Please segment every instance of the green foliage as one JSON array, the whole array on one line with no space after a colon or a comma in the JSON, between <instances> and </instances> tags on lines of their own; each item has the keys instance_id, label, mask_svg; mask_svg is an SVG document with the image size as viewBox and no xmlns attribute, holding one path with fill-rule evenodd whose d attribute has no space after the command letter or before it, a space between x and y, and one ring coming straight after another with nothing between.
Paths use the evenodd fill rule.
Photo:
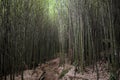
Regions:
<instances>
[{"instance_id":1,"label":"green foliage","mask_svg":"<svg viewBox=\"0 0 120 80\"><path fill-rule=\"evenodd\" d=\"M54 53L57 53L59 49L58 44L59 44L58 39L57 32L58 32L56 28L52 26L56 26L56 24L53 25L50 21L46 15L47 14L48 10L46 8L46 3L42 0L0 0L0 23L0 53L1 51L0 58L0 72L3 72L2 75L4 75L4 76L9 74L12 73L11 75L14 73L18 72L25 69L37 66L38 63L44 62L44 59L48 60L55 57L57 55ZM46 14L44 14L45 12ZM2 57L4 58L1 58ZM1 76L1 73L0 74Z\"/></svg>"},{"instance_id":2,"label":"green foliage","mask_svg":"<svg viewBox=\"0 0 120 80\"><path fill-rule=\"evenodd\" d=\"M67 74L70 69L66 69L64 70L63 70L59 77L59 79L60 79L65 76L66 72Z\"/></svg>"},{"instance_id":3,"label":"green foliage","mask_svg":"<svg viewBox=\"0 0 120 80\"><path fill-rule=\"evenodd\" d=\"M53 58L59 55L55 53L61 53L60 57L64 59L66 55L65 56L66 53L68 57L75 66L80 66L81 70L81 72L85 65L89 65L94 64L101 59L107 57L105 53L102 57L100 53L100 52L104 50L108 50L111 49L110 58L111 63L115 66L111 68L116 68L117 66L118 61L115 56L119 54L114 54L114 52L116 52L118 45L116 44L120 42L116 40L119 35L119 28L118 30L119 25L114 23L118 20L118 24L119 23L119 19L118 19L113 18L119 13L114 13L115 11L118 12L118 9L114 8L115 4L110 0L0 0L0 53L1 51L0 58L0 72L3 72L2 75L6 75L10 73L12 74L20 71L26 69L25 65L26 66L30 68L39 63L45 62L45 61ZM61 75L60 77L63 77L68 71L69 70L64 70ZM112 70L111 78L110 76L111 79L115 78L116 73L115 75Z\"/></svg>"},{"instance_id":4,"label":"green foliage","mask_svg":"<svg viewBox=\"0 0 120 80\"><path fill-rule=\"evenodd\" d=\"M110 72L110 76L109 80L117 80L116 75L117 77L117 74L111 73Z\"/></svg>"}]
</instances>

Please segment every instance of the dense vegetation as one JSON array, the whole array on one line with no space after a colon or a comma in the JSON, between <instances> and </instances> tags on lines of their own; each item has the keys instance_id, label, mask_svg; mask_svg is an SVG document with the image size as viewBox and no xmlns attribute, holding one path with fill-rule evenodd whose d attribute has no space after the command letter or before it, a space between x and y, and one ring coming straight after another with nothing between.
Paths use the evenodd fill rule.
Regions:
<instances>
[{"instance_id":1,"label":"dense vegetation","mask_svg":"<svg viewBox=\"0 0 120 80\"><path fill-rule=\"evenodd\" d=\"M6 80L6 77L9 73L11 76L11 80L14 80L14 74L19 73L23 74L22 70L29 68L33 68L37 66L39 64L54 58L59 57L61 58L61 64L64 64L66 58L69 58L70 64L73 64L78 67L80 71L84 72L84 67L93 64L93 68L95 67L97 68L96 62L103 60L103 61L107 61L109 64L109 69L114 76L114 79L117 80L119 74L117 71L119 70L120 66L120 14L120 1L118 0L56 0L4 0L0 0L0 80L2 80L3 76L4 76Z\"/></svg>"}]
</instances>

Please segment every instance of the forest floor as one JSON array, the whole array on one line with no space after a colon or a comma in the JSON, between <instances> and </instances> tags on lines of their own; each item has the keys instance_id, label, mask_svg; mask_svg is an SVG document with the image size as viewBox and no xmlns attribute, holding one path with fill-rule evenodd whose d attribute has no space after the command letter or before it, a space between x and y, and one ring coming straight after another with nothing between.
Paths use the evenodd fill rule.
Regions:
<instances>
[{"instance_id":1,"label":"forest floor","mask_svg":"<svg viewBox=\"0 0 120 80\"><path fill-rule=\"evenodd\" d=\"M92 66L89 66L85 68L85 71L82 75L81 71L80 73L76 73L75 71L75 67L72 65L66 64L63 66L59 66L60 60L61 59L57 58L52 60L48 62L47 62L44 64L40 65L33 70L25 70L24 73L24 80L97 80L97 75L96 70L97 69L93 70ZM103 63L98 62L100 63L97 63L99 75L99 80L109 80L109 73L106 67L107 65L108 64L101 62ZM15 77L15 80L21 80L21 76L19 75ZM7 80L9 80L8 78Z\"/></svg>"}]
</instances>

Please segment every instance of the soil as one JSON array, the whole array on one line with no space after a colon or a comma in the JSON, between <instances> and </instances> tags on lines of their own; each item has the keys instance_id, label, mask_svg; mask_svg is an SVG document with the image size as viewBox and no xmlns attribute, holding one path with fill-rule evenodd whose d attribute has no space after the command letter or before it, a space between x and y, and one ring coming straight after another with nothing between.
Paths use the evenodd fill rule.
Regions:
<instances>
[{"instance_id":1,"label":"soil","mask_svg":"<svg viewBox=\"0 0 120 80\"><path fill-rule=\"evenodd\" d=\"M25 70L24 73L24 80L97 80L97 77L96 69L95 67L94 71L92 67L94 66L90 66L86 67L84 73L80 72L78 74L75 70L75 66L67 64L62 65L64 66L59 66L60 62L60 60L61 59L57 58L52 60L48 62L44 63L46 64L39 65L38 68L37 66L35 70ZM99 80L109 80L109 73L107 67L106 69L107 65L106 63L99 63L101 62L97 63L99 75ZM21 75L19 75L15 77L15 80L21 80ZM64 71L66 71L64 70L69 70L65 73L62 72ZM9 80L8 78L7 80ZM8 77L9 79L9 76Z\"/></svg>"}]
</instances>

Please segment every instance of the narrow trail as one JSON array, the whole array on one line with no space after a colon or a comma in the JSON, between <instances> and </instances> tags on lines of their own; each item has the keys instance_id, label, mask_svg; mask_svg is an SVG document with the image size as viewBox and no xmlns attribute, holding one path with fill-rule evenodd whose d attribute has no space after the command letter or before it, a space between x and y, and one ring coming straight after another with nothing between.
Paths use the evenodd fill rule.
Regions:
<instances>
[{"instance_id":1,"label":"narrow trail","mask_svg":"<svg viewBox=\"0 0 120 80\"><path fill-rule=\"evenodd\" d=\"M75 71L75 67L71 65L67 64L64 65L64 67L59 66L60 62L60 60L61 59L58 58L54 59L50 61L45 63L46 64L39 65L39 66L34 69L36 70L25 70L24 73L24 80L95 80L97 79L96 68L93 72L92 66L89 66L85 68L85 71L82 75L81 71L80 73L76 73ZM99 72L99 77L100 79L98 80L109 80L109 73L106 67L107 67L107 64L103 63L97 63ZM21 76L19 75L15 77L15 80L21 80Z\"/></svg>"}]
</instances>

